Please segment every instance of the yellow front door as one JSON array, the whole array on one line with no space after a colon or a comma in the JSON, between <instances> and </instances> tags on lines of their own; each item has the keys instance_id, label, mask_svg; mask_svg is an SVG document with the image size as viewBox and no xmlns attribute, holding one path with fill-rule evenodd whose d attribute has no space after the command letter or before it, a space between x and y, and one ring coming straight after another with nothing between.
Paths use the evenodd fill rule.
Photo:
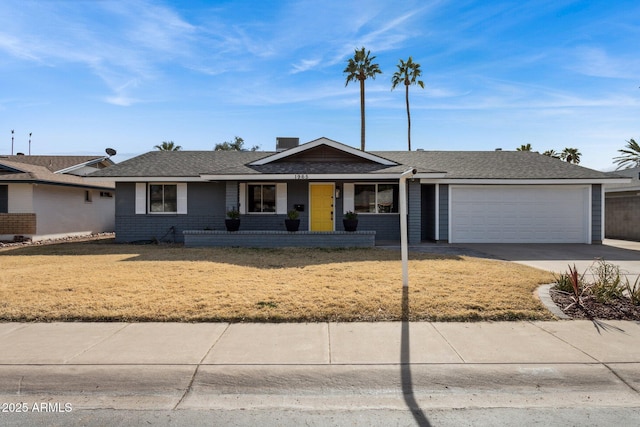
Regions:
<instances>
[{"instance_id":1,"label":"yellow front door","mask_svg":"<svg viewBox=\"0 0 640 427\"><path fill-rule=\"evenodd\" d=\"M334 231L334 184L310 184L310 231Z\"/></svg>"}]
</instances>

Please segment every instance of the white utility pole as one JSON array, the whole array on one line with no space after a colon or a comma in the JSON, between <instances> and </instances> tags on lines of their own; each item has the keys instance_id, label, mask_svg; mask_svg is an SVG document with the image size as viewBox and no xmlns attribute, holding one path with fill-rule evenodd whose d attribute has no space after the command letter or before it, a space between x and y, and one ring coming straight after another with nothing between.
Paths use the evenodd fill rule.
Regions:
<instances>
[{"instance_id":1,"label":"white utility pole","mask_svg":"<svg viewBox=\"0 0 640 427\"><path fill-rule=\"evenodd\" d=\"M408 287L408 252L407 211L408 213L407 204L407 189L406 180L416 174L416 169L412 168L402 173L399 180L399 201L401 244L401 253L403 276L403 287Z\"/></svg>"}]
</instances>

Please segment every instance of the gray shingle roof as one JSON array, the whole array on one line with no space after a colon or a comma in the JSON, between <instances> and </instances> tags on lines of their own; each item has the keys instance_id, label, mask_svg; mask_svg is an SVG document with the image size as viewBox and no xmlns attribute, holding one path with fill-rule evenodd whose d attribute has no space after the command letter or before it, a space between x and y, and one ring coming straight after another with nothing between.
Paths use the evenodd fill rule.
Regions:
<instances>
[{"instance_id":1,"label":"gray shingle roof","mask_svg":"<svg viewBox=\"0 0 640 427\"><path fill-rule=\"evenodd\" d=\"M0 157L0 161L9 161L17 163L21 163L45 167L51 172L55 172L96 160L100 160L105 158L105 156L68 156L46 155L4 155Z\"/></svg>"},{"instance_id":2,"label":"gray shingle roof","mask_svg":"<svg viewBox=\"0 0 640 427\"><path fill-rule=\"evenodd\" d=\"M127 160L110 167L91 174L92 177L198 177L203 173L214 171L232 170L236 168L241 168L246 164L274 153L262 152L212 151L152 151Z\"/></svg>"},{"instance_id":3,"label":"gray shingle roof","mask_svg":"<svg viewBox=\"0 0 640 427\"><path fill-rule=\"evenodd\" d=\"M0 159L0 168L4 166L13 170L9 173L0 174L0 182L10 183L11 182L26 182L43 183L55 185L62 185L80 187L110 189L114 189L113 183L109 182L87 182L84 178L74 175L70 175L51 172L47 167L23 163L13 162L2 159Z\"/></svg>"},{"instance_id":4,"label":"gray shingle roof","mask_svg":"<svg viewBox=\"0 0 640 427\"><path fill-rule=\"evenodd\" d=\"M273 152L199 151L153 151L101 170L90 176L95 177L197 177L202 174L211 175L229 175L315 173L339 174L346 173L366 174L371 173L401 173L409 167L415 167L419 172L445 172L448 179L601 179L616 178L603 173L532 152L504 151L382 151L370 153L397 162L400 166L385 166L373 163L356 163L280 162L276 161L260 166L248 166L249 163L273 154Z\"/></svg>"},{"instance_id":5,"label":"gray shingle roof","mask_svg":"<svg viewBox=\"0 0 640 427\"><path fill-rule=\"evenodd\" d=\"M611 177L604 173L569 163L534 152L506 151L423 151L409 152L403 151L401 152L372 152L384 156L399 163L415 167L418 171L435 170L445 171L447 179L605 179Z\"/></svg>"},{"instance_id":6,"label":"gray shingle roof","mask_svg":"<svg viewBox=\"0 0 640 427\"><path fill-rule=\"evenodd\" d=\"M640 188L640 167L634 167L636 168L631 168L619 170L612 172L606 173L611 176L617 177L621 176L631 178L631 182L624 184L613 184L607 185L607 192L622 191L629 191L634 190Z\"/></svg>"}]
</instances>

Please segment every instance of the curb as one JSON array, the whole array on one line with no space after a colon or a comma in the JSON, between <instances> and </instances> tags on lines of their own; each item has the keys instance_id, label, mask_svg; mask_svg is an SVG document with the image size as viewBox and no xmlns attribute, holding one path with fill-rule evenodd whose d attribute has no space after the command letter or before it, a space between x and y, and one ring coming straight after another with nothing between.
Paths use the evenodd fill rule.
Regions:
<instances>
[{"instance_id":1,"label":"curb","mask_svg":"<svg viewBox=\"0 0 640 427\"><path fill-rule=\"evenodd\" d=\"M552 314L560 319L566 320L567 319L571 319L571 317L567 315L555 304L550 295L550 291L553 284L545 284L538 287L537 292L538 297L543 304Z\"/></svg>"}]
</instances>

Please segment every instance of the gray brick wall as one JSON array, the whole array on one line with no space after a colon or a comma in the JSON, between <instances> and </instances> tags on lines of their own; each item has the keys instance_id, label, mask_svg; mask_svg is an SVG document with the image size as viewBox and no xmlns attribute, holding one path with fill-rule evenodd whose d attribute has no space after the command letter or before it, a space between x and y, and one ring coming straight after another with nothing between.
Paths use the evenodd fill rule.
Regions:
<instances>
[{"instance_id":1,"label":"gray brick wall","mask_svg":"<svg viewBox=\"0 0 640 427\"><path fill-rule=\"evenodd\" d=\"M119 182L116 183L115 202L115 213L117 218L120 215L135 215L135 183L131 183L127 182L125 183Z\"/></svg>"},{"instance_id":2,"label":"gray brick wall","mask_svg":"<svg viewBox=\"0 0 640 427\"><path fill-rule=\"evenodd\" d=\"M607 194L605 206L605 235L607 238L627 240L640 241L640 196L634 195L616 196Z\"/></svg>"},{"instance_id":3,"label":"gray brick wall","mask_svg":"<svg viewBox=\"0 0 640 427\"><path fill-rule=\"evenodd\" d=\"M400 225L399 214L359 214L358 219L358 231L376 231L376 239L381 240L400 241ZM336 230L344 230L341 218L336 224Z\"/></svg>"},{"instance_id":4,"label":"gray brick wall","mask_svg":"<svg viewBox=\"0 0 640 427\"><path fill-rule=\"evenodd\" d=\"M187 215L135 215L135 183L116 183L116 242L128 242L153 239L183 242L183 230L225 230L224 221L227 209L238 204L238 182L217 183L188 183ZM378 240L400 240L399 214L360 214L358 231L375 231ZM250 231L263 230L285 230L284 221L287 215L269 214L246 214L241 216L240 230ZM309 226L308 181L289 181L287 187L288 193L287 210L292 209L295 204L302 204L306 209L300 213L300 231L307 231ZM410 205L411 237L412 241L419 241L421 220L419 212L420 204L420 187L418 183L410 183ZM335 202L335 217L336 231L342 231L343 201L342 197ZM341 187L343 183L339 182L335 184Z\"/></svg>"},{"instance_id":5,"label":"gray brick wall","mask_svg":"<svg viewBox=\"0 0 640 427\"><path fill-rule=\"evenodd\" d=\"M200 230L207 228L217 230L224 230L225 206L219 202L224 199L225 185L217 183L189 183L187 187L187 207L188 215L169 214L165 215L149 214L135 214L135 183L116 183L116 242L131 242L141 240L183 241L182 231L191 229Z\"/></svg>"},{"instance_id":6,"label":"gray brick wall","mask_svg":"<svg viewBox=\"0 0 640 427\"><path fill-rule=\"evenodd\" d=\"M230 232L208 231L188 231L184 237L186 246L193 247L213 246L220 247L258 247L262 248L279 247L370 247L375 246L376 232L371 232L309 232L261 231L244 231Z\"/></svg>"}]
</instances>

